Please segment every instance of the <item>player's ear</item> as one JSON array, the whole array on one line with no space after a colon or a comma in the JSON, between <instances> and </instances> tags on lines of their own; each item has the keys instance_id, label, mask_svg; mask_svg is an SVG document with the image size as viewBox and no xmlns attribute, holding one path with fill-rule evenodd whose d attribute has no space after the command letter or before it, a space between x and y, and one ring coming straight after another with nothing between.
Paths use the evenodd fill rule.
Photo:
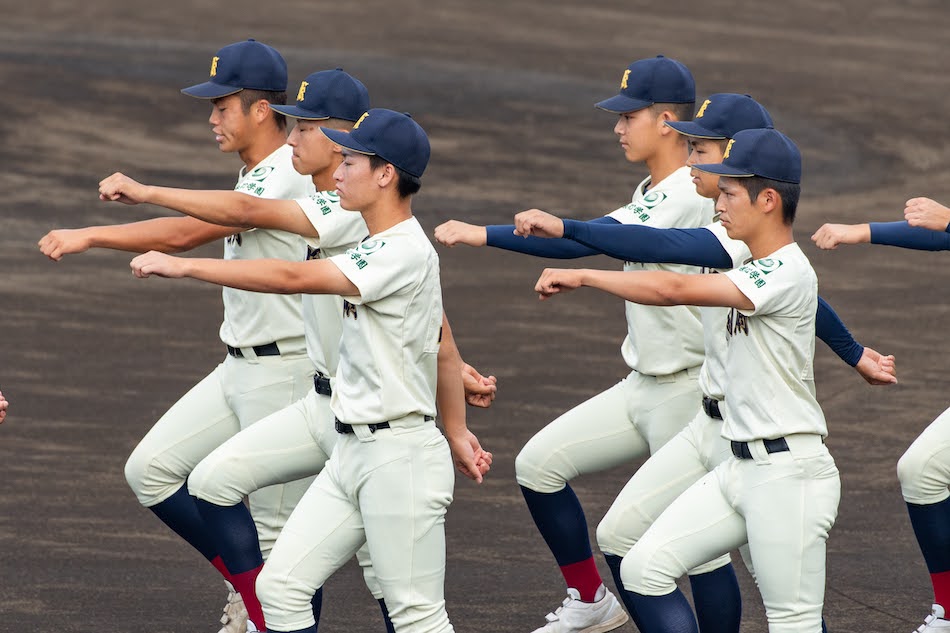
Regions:
<instances>
[{"instance_id":1,"label":"player's ear","mask_svg":"<svg viewBox=\"0 0 950 633\"><path fill-rule=\"evenodd\" d=\"M759 192L758 201L766 212L772 212L777 209L781 212L781 199L777 191L772 188L767 188Z\"/></svg>"},{"instance_id":2,"label":"player's ear","mask_svg":"<svg viewBox=\"0 0 950 633\"><path fill-rule=\"evenodd\" d=\"M398 176L395 167L390 163L386 163L376 171L377 184L381 188L385 188L391 184Z\"/></svg>"},{"instance_id":3,"label":"player's ear","mask_svg":"<svg viewBox=\"0 0 950 633\"><path fill-rule=\"evenodd\" d=\"M271 116L271 111L269 107L269 102L262 98L255 103L251 110L257 120L260 122Z\"/></svg>"}]
</instances>

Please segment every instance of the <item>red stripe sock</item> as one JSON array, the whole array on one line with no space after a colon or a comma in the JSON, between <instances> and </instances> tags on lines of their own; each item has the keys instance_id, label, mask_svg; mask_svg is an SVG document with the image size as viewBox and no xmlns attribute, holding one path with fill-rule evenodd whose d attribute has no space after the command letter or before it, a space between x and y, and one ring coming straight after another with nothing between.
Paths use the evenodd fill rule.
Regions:
<instances>
[{"instance_id":1,"label":"red stripe sock","mask_svg":"<svg viewBox=\"0 0 950 633\"><path fill-rule=\"evenodd\" d=\"M263 564L246 572L231 575L231 581L236 590L240 593L243 601L248 613L248 618L252 621L259 631L265 631L264 619L261 605L256 595L255 588L256 579L261 571Z\"/></svg>"},{"instance_id":2,"label":"red stripe sock","mask_svg":"<svg viewBox=\"0 0 950 633\"><path fill-rule=\"evenodd\" d=\"M596 566L593 556L582 561L560 567L561 572L568 586L575 589L579 592L582 601L587 602L594 602L596 592L603 583L602 579Z\"/></svg>"},{"instance_id":3,"label":"red stripe sock","mask_svg":"<svg viewBox=\"0 0 950 633\"><path fill-rule=\"evenodd\" d=\"M215 558L210 561L213 567L221 574L223 578L229 582L231 582L231 576L226 566L220 556L216 556Z\"/></svg>"},{"instance_id":4,"label":"red stripe sock","mask_svg":"<svg viewBox=\"0 0 950 633\"><path fill-rule=\"evenodd\" d=\"M950 571L930 574L934 590L934 602L943 607L950 615Z\"/></svg>"}]
</instances>

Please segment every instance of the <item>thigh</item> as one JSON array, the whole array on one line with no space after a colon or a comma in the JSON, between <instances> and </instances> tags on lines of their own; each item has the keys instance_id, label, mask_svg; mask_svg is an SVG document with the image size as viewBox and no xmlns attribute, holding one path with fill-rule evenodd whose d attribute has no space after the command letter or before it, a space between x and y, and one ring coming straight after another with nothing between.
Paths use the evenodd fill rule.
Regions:
<instances>
[{"instance_id":1,"label":"thigh","mask_svg":"<svg viewBox=\"0 0 950 633\"><path fill-rule=\"evenodd\" d=\"M723 479L728 479L731 473L719 471L728 465L724 464L713 472L705 475L672 502L625 557L621 566L621 575L625 589L645 595L665 595L676 589L675 581L689 570L729 552L746 541L746 529L744 519L736 510L726 492Z\"/></svg>"},{"instance_id":2,"label":"thigh","mask_svg":"<svg viewBox=\"0 0 950 633\"><path fill-rule=\"evenodd\" d=\"M598 544L604 552L623 557L660 515L676 498L708 472L700 453L700 444L702 437L702 426L691 423L650 457L637 471L624 487L599 525L597 531ZM707 419L701 410L698 417Z\"/></svg>"},{"instance_id":3,"label":"thigh","mask_svg":"<svg viewBox=\"0 0 950 633\"><path fill-rule=\"evenodd\" d=\"M224 364L224 382L228 402L238 418L243 429L271 414L292 404L307 395L313 388L313 377L315 370L312 363L306 355L262 357L254 359L228 357Z\"/></svg>"},{"instance_id":4,"label":"thigh","mask_svg":"<svg viewBox=\"0 0 950 633\"><path fill-rule=\"evenodd\" d=\"M654 453L687 425L694 417L701 402L702 394L699 388L697 377L682 371L674 380L666 381L650 377L642 377L636 381L632 382L633 388L630 395L631 403L631 416L637 429L649 446L650 453Z\"/></svg>"},{"instance_id":5,"label":"thigh","mask_svg":"<svg viewBox=\"0 0 950 633\"><path fill-rule=\"evenodd\" d=\"M647 454L650 447L634 427L628 413L629 378L565 413L545 427L529 440L515 461L518 483L538 492L555 492L563 488L566 482L582 474L603 471Z\"/></svg>"},{"instance_id":6,"label":"thigh","mask_svg":"<svg viewBox=\"0 0 950 633\"><path fill-rule=\"evenodd\" d=\"M935 419L918 437L907 450L898 462L898 474L904 500L909 503L924 505L939 503L950 496L948 488L950 481L950 410L946 410Z\"/></svg>"}]
</instances>

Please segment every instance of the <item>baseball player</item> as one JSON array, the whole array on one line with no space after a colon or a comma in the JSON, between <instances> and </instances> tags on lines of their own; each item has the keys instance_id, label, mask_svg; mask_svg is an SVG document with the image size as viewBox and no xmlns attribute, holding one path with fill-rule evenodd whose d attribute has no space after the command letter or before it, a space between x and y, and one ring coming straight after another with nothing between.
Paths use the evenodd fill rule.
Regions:
<instances>
[{"instance_id":1,"label":"baseball player","mask_svg":"<svg viewBox=\"0 0 950 633\"><path fill-rule=\"evenodd\" d=\"M631 478L597 528L597 539L620 590L620 562L660 513L689 486L729 456L729 444L721 435L727 341L723 328L729 310L718 307L702 307L706 356L700 376L702 402L694 418L682 431L648 459ZM586 246L627 261L662 261L702 265L708 272L721 272L741 265L751 257L746 243L731 239L718 221L699 229L655 229L639 225L599 225L560 219L536 210L522 213L515 219L518 234L548 237L570 236ZM721 162L723 151L733 136L741 130L771 127L773 121L765 109L746 94L712 94L700 107L693 121L666 123L688 138L692 150L687 165ZM727 555L688 571L701 631L738 631L742 605L729 600L739 595L719 592L717 578L732 574ZM894 384L893 357L885 357L855 342L836 314L819 298L816 333L871 384ZM717 200L719 176L692 169L693 178L698 194ZM746 547L742 547L744 559L753 572Z\"/></svg>"},{"instance_id":2,"label":"baseball player","mask_svg":"<svg viewBox=\"0 0 950 633\"><path fill-rule=\"evenodd\" d=\"M621 352L631 371L623 381L562 415L530 439L516 459L516 475L534 522L555 558L567 586L568 596L535 633L558 633L613 630L629 619L617 599L604 585L593 557L584 511L568 481L582 474L601 471L655 452L690 420L701 394L697 382L703 360L702 323L698 309L690 307L655 308L626 303L627 334ZM622 74L619 94L597 104L598 108L619 115L614 129L628 162L646 164L651 174L637 186L630 203L591 223L696 228L712 221L713 204L697 195L689 176L687 142L665 123L693 118L696 85L688 69L678 61L660 56L632 62ZM569 240L526 239L513 234L513 226L481 227L454 221L438 226L434 237L444 244L488 245L543 257L580 257L593 251ZM625 270L649 269L685 272L700 272L692 266L624 262ZM730 590L739 593L734 578Z\"/></svg>"},{"instance_id":3,"label":"baseball player","mask_svg":"<svg viewBox=\"0 0 950 633\"><path fill-rule=\"evenodd\" d=\"M623 273L582 270L545 270L535 287L543 298L582 286L595 287L629 300L654 305L692 304L732 308L724 324L728 340L722 433L730 442L732 456L688 488L664 511L623 559L621 570L625 600L638 615L643 633L699 631L688 604L674 581L685 572L747 542L772 632L820 632L824 589L825 542L836 517L840 491L838 471L822 440L827 433L823 412L814 397L813 372L817 278L806 257L794 241L792 229L801 178L801 156L795 144L775 129L740 130L726 148L722 164L698 164L695 168L720 176L720 195L716 207L728 236L746 242L754 261L717 275L680 275L661 272Z\"/></svg>"},{"instance_id":4,"label":"baseball player","mask_svg":"<svg viewBox=\"0 0 950 633\"><path fill-rule=\"evenodd\" d=\"M225 360L170 408L138 444L126 464L126 476L139 501L215 566L229 584L229 597L223 618L227 625L233 611L240 610L233 587L248 585L248 578L230 574L184 482L197 463L227 439L267 415L304 397L313 385L313 366L306 352L300 297L257 293L224 288L224 319L219 333L226 350ZM243 163L235 190L256 197L293 199L306 197L312 186L309 179L293 170L292 149L286 145L286 121L268 105L286 102L287 64L274 48L252 40L225 46L212 57L209 81L183 89L184 94L211 101L211 128L221 152L236 152ZM156 219L128 224L53 231L40 240L40 250L54 260L95 247L141 252L151 250L178 252L224 238L224 258L231 260L266 257L296 260L307 246L301 237L285 232L224 227L185 217ZM256 491L249 500L265 558L293 507L310 483L302 481Z\"/></svg>"},{"instance_id":5,"label":"baseball player","mask_svg":"<svg viewBox=\"0 0 950 633\"><path fill-rule=\"evenodd\" d=\"M343 162L334 175L342 209L359 210L371 235L357 247L327 259L293 263L270 260L251 262L181 259L150 252L132 260L136 276L190 277L260 291L343 295L345 301L339 367L330 402L339 436L332 455L284 528L256 583L268 631L315 631L308 597L366 542L396 631L453 631L444 607L443 587L445 568L444 514L453 494L452 454L459 468L480 483L486 455L465 424L462 380L436 387L437 364L448 364L457 377L462 365L458 356L436 361L441 340L450 334L442 309L437 255L411 211L411 197L418 189L431 151L423 129L405 114L374 108L362 116L351 132L321 128L329 139L343 147ZM433 425L437 400L446 436Z\"/></svg>"},{"instance_id":6,"label":"baseball player","mask_svg":"<svg viewBox=\"0 0 950 633\"><path fill-rule=\"evenodd\" d=\"M199 498L199 510L216 535L221 554L229 569L259 569L262 563L251 518L241 501L247 495L261 487L317 474L329 456L337 438L330 406L331 383L336 373L344 301L338 296L304 294L303 299L308 352L317 372L314 389L302 400L265 418L217 448L195 468L188 480L191 494ZM341 148L320 132L320 126L347 131L368 108L369 98L363 84L340 69L312 73L302 83L294 106L271 105L273 109L297 121L287 140L293 149L295 170L311 175L315 190L308 198L291 201L262 199L236 192L196 191L144 186L118 173L99 183L102 196L128 203L148 202L184 212L200 219L225 225L266 228L301 233L311 242L299 259L326 259L355 247L369 233L361 215L340 209L332 174L342 161ZM463 365L467 401L475 406L488 406L495 394L495 378L483 378L468 365ZM256 628L262 625L259 605L251 588L241 594ZM366 579L386 615L381 591L370 573ZM439 350L440 354L457 353L447 336Z\"/></svg>"},{"instance_id":7,"label":"baseball player","mask_svg":"<svg viewBox=\"0 0 950 633\"><path fill-rule=\"evenodd\" d=\"M930 575L934 594L932 612L918 629L918 633L931 633L950 630L950 537L950 450L950 409L939 415L917 438L898 461L897 472L912 526ZM811 237L821 249L833 249L842 244L868 243L931 251L950 250L950 208L928 198L913 198L906 202L904 222L867 223L853 225L825 224Z\"/></svg>"}]
</instances>

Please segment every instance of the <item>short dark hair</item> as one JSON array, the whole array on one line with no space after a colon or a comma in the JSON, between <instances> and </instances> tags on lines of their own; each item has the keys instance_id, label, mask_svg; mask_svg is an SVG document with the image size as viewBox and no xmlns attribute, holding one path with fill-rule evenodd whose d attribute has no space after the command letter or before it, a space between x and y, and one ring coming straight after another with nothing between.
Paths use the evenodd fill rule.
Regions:
<instances>
[{"instance_id":1,"label":"short dark hair","mask_svg":"<svg viewBox=\"0 0 950 633\"><path fill-rule=\"evenodd\" d=\"M244 114L250 113L251 106L261 100L265 100L274 105L286 105L287 94L284 90L280 92L251 89L243 89L239 93L241 103ZM270 110L275 122L279 129L285 130L287 125L285 116L271 108Z\"/></svg>"},{"instance_id":2,"label":"short dark hair","mask_svg":"<svg viewBox=\"0 0 950 633\"><path fill-rule=\"evenodd\" d=\"M741 184L748 194L750 201L755 201L761 192L769 188L773 189L779 194L782 204L783 219L786 225L791 225L794 220L800 195L800 184L754 176L750 177L737 178L733 179Z\"/></svg>"},{"instance_id":3,"label":"short dark hair","mask_svg":"<svg viewBox=\"0 0 950 633\"><path fill-rule=\"evenodd\" d=\"M396 171L398 179L398 195L403 199L415 194L421 189L421 179L408 173L393 165L393 167ZM370 166L373 171L391 163L378 155L373 154L368 156L370 160Z\"/></svg>"},{"instance_id":4,"label":"short dark hair","mask_svg":"<svg viewBox=\"0 0 950 633\"><path fill-rule=\"evenodd\" d=\"M677 121L689 121L693 119L695 108L695 102L688 102L686 103L655 103L650 107L655 116L661 115L663 111L668 111L674 116Z\"/></svg>"}]
</instances>

